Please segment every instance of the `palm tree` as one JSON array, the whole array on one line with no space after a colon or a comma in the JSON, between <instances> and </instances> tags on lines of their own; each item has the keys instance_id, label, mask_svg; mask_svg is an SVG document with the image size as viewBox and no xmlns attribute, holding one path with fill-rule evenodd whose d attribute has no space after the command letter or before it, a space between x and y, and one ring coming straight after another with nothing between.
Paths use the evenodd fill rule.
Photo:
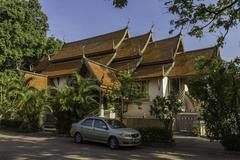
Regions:
<instances>
[{"instance_id":1,"label":"palm tree","mask_svg":"<svg viewBox=\"0 0 240 160\"><path fill-rule=\"evenodd\" d=\"M38 130L42 128L43 124L43 119L45 108L50 108L48 101L49 95L47 90L38 90L35 88L30 86L30 82L32 78L26 80L22 74L15 71L6 71L0 73L0 86L1 90L0 113L0 118L7 121L20 123L20 128L26 131ZM18 127L18 125L12 127Z\"/></svg>"},{"instance_id":2,"label":"palm tree","mask_svg":"<svg viewBox=\"0 0 240 160\"><path fill-rule=\"evenodd\" d=\"M72 123L84 118L87 115L98 107L99 94L100 88L94 80L82 78L80 75L75 75L72 81L71 81L67 84L58 90L57 94L55 97L54 110L54 114L57 119L57 127L60 131L61 132L68 132Z\"/></svg>"}]
</instances>

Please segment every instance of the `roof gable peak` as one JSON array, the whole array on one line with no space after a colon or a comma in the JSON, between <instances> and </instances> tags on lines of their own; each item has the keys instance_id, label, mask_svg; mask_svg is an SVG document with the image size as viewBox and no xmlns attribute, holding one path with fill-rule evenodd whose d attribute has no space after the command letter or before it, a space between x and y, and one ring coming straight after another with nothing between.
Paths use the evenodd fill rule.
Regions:
<instances>
[{"instance_id":1,"label":"roof gable peak","mask_svg":"<svg viewBox=\"0 0 240 160\"><path fill-rule=\"evenodd\" d=\"M183 53L186 54L191 54L197 52L203 51L207 50L216 49L217 52L218 48L217 46L213 46L211 47L210 47L198 49L190 50Z\"/></svg>"},{"instance_id":2,"label":"roof gable peak","mask_svg":"<svg viewBox=\"0 0 240 160\"><path fill-rule=\"evenodd\" d=\"M76 43L78 43L86 41L93 39L95 39L101 37L107 36L117 32L122 32L128 30L128 29L126 26L125 28L118 30L110 32L104 34L100 34L96 36L93 36L86 38L74 41L68 42L63 45L66 45Z\"/></svg>"}]
</instances>

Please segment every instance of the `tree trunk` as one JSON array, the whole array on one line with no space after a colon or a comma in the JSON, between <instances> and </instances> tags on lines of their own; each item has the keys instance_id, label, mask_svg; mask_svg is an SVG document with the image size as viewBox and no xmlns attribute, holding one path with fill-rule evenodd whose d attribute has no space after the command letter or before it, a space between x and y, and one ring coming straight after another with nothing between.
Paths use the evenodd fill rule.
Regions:
<instances>
[{"instance_id":1,"label":"tree trunk","mask_svg":"<svg viewBox=\"0 0 240 160\"><path fill-rule=\"evenodd\" d=\"M168 120L164 120L164 129L168 131L172 132L172 124L173 120L171 119L166 119Z\"/></svg>"},{"instance_id":2,"label":"tree trunk","mask_svg":"<svg viewBox=\"0 0 240 160\"><path fill-rule=\"evenodd\" d=\"M124 106L123 97L121 97L121 105L120 118L121 123L123 120L123 108Z\"/></svg>"}]
</instances>

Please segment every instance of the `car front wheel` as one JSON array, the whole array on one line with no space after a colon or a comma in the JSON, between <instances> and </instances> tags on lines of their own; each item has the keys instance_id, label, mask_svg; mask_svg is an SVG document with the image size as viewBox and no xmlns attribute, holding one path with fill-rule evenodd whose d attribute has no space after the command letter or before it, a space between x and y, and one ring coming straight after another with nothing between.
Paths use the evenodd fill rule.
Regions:
<instances>
[{"instance_id":1,"label":"car front wheel","mask_svg":"<svg viewBox=\"0 0 240 160\"><path fill-rule=\"evenodd\" d=\"M117 139L115 137L111 137L113 138L110 138L109 143L109 147L112 149L117 149L119 147L119 143Z\"/></svg>"},{"instance_id":2,"label":"car front wheel","mask_svg":"<svg viewBox=\"0 0 240 160\"><path fill-rule=\"evenodd\" d=\"M78 132L77 132L74 137L74 142L78 144L81 143L82 143L83 140L81 134Z\"/></svg>"}]
</instances>

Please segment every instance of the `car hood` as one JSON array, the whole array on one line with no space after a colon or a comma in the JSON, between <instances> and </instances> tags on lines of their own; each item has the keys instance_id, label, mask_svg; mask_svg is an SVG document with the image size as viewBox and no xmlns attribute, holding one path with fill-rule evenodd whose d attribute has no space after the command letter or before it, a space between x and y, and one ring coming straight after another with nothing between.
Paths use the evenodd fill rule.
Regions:
<instances>
[{"instance_id":1,"label":"car hood","mask_svg":"<svg viewBox=\"0 0 240 160\"><path fill-rule=\"evenodd\" d=\"M127 134L132 133L140 133L138 131L132 128L117 128L119 129L114 129L117 131L123 133L129 133Z\"/></svg>"}]
</instances>

